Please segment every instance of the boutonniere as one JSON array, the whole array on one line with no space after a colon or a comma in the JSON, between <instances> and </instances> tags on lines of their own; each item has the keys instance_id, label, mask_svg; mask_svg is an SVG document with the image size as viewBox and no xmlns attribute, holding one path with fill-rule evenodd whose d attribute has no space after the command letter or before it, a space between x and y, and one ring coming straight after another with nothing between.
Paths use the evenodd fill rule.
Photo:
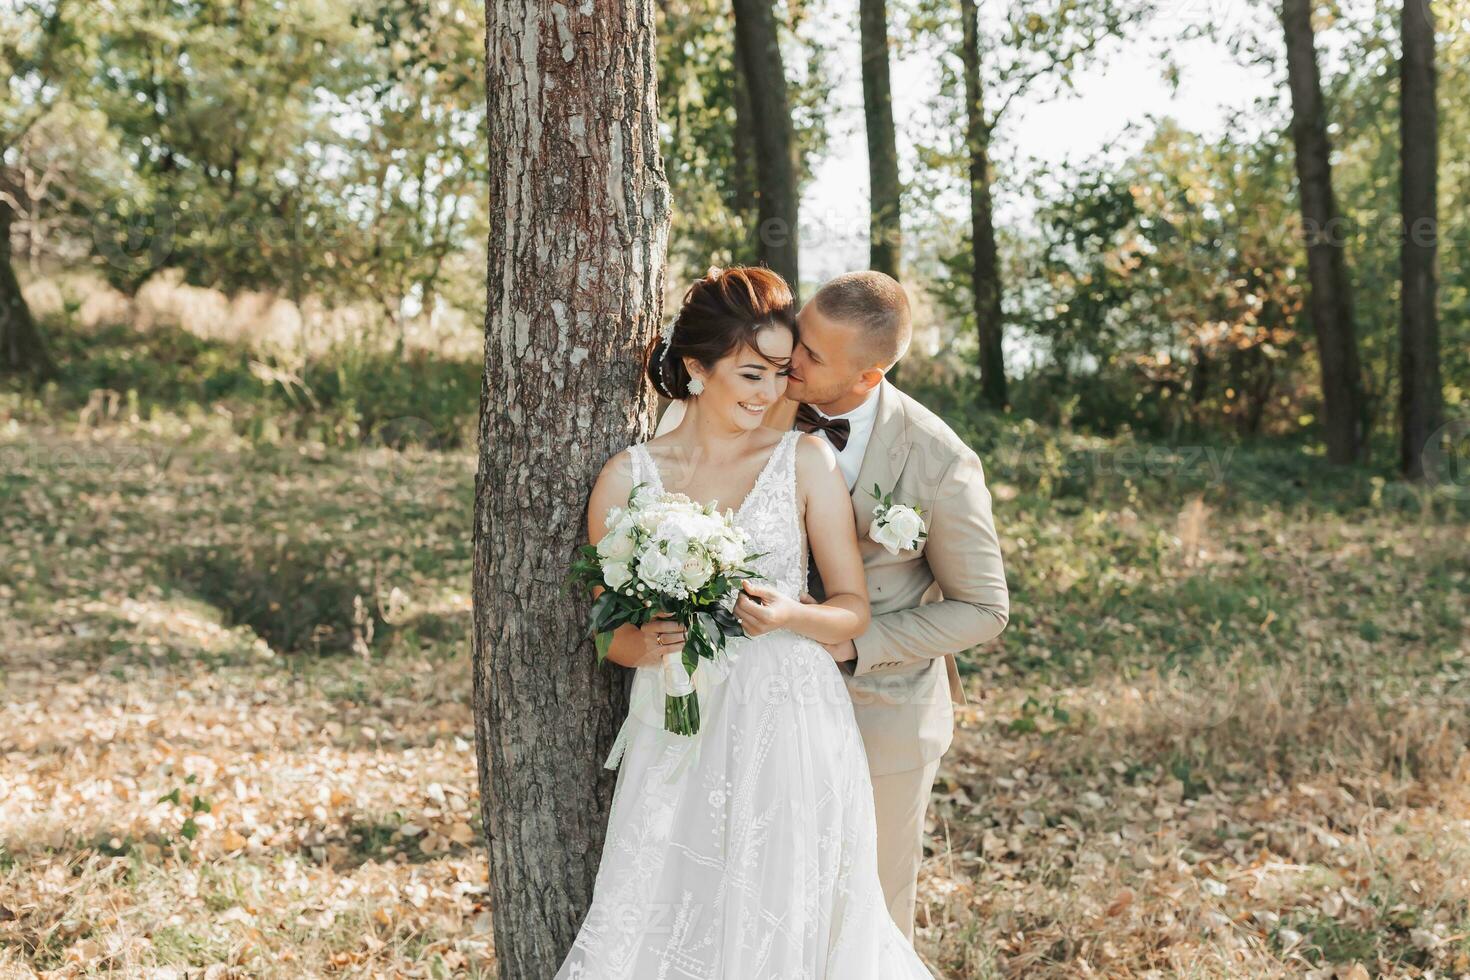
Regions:
<instances>
[{"instance_id":1,"label":"boutonniere","mask_svg":"<svg viewBox=\"0 0 1470 980\"><path fill-rule=\"evenodd\" d=\"M892 501L892 492L884 493L876 483L871 494L878 502L873 511L873 520L868 534L872 540L881 545L892 555L897 555L900 550L914 549L927 534L927 527L922 517L923 509Z\"/></svg>"}]
</instances>

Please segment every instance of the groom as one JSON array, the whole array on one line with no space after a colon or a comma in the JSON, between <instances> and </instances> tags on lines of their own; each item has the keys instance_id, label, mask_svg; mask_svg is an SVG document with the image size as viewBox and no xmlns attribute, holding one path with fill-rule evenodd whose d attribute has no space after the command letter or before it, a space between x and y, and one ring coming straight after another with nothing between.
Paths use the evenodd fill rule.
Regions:
<instances>
[{"instance_id":1,"label":"groom","mask_svg":"<svg viewBox=\"0 0 1470 980\"><path fill-rule=\"evenodd\" d=\"M852 494L873 616L869 630L857 639L828 648L845 674L866 749L875 794L880 876L892 917L911 940L926 811L940 759L952 742L954 716L951 701L965 702L954 655L998 637L1009 620L1008 590L982 467L977 456L941 419L883 379L909 346L911 331L909 304L900 283L880 272L847 273L824 284L798 314L799 334L784 402L770 410L764 424L778 428L798 427L829 439ZM928 536L894 554L870 538L876 487L895 503L920 508Z\"/></svg>"}]
</instances>

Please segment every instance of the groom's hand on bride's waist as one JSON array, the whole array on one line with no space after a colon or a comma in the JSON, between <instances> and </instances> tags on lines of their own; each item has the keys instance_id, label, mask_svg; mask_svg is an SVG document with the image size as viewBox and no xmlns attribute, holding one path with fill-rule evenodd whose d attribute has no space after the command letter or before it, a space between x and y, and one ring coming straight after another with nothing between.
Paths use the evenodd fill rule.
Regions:
<instances>
[{"instance_id":1,"label":"groom's hand on bride's waist","mask_svg":"<svg viewBox=\"0 0 1470 980\"><path fill-rule=\"evenodd\" d=\"M857 653L854 642L850 639L834 644L823 644L823 646L838 664L857 660Z\"/></svg>"}]
</instances>

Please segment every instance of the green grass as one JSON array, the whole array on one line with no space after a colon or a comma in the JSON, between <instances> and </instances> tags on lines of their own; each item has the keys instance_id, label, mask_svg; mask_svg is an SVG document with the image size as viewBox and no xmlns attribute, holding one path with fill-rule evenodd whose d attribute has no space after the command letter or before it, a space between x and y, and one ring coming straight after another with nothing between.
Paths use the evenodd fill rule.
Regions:
<instances>
[{"instance_id":1,"label":"green grass","mask_svg":"<svg viewBox=\"0 0 1470 980\"><path fill-rule=\"evenodd\" d=\"M224 429L259 446L305 441L342 449L366 446L453 448L463 446L474 430L482 366L478 361L446 359L416 351L405 355L350 346L336 347L301 364L239 343L205 339L178 328L160 326L142 333L120 324L85 332L62 318L46 324L60 374L38 391L12 384L0 399L0 410L34 422L68 415L92 423L112 419L167 420L194 434Z\"/></svg>"},{"instance_id":2,"label":"green grass","mask_svg":"<svg viewBox=\"0 0 1470 980\"><path fill-rule=\"evenodd\" d=\"M99 973L176 965L200 971L239 951L248 975L489 975L482 855L447 836L478 825L468 665L473 461L463 444L478 403L477 365L408 363L386 366L347 351L296 374L303 383L264 379L239 350L182 335L104 333L62 352L69 372L54 389L0 395L0 754L0 777L34 795L0 797L0 905L24 913L0 928L0 973L18 962L57 968L73 955ZM1373 974L1470 971L1465 882L1470 881L1470 754L1470 503L1396 482L1382 467L1336 471L1296 443L1223 442L1171 448L965 412L948 405L986 463L1012 591L1012 621L1001 639L960 659L971 700L941 772L921 893L921 950L953 977L1285 976L1303 967L1277 941L1281 927L1302 933L1306 957L1324 965L1360 962ZM80 906L123 910L78 932L51 928ZM146 934L152 943L106 960L87 941ZM430 420L398 451L385 420L406 415ZM124 392L117 415L84 412L97 386ZM1324 889L1344 890L1359 904L1323 912ZM1443 946L1416 947L1412 929L1438 929Z\"/></svg>"}]
</instances>

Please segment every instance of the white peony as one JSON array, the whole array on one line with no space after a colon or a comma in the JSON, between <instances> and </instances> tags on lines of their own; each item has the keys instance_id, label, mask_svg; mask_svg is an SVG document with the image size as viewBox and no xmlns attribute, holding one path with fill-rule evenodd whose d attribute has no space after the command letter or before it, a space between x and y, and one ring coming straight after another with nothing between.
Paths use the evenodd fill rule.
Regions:
<instances>
[{"instance_id":1,"label":"white peony","mask_svg":"<svg viewBox=\"0 0 1470 980\"><path fill-rule=\"evenodd\" d=\"M630 508L637 510L649 507L659 500L661 494L650 484L640 484L630 497Z\"/></svg>"},{"instance_id":2,"label":"white peony","mask_svg":"<svg viewBox=\"0 0 1470 980\"><path fill-rule=\"evenodd\" d=\"M711 552L722 567L728 570L739 567L743 562L748 552L747 544L743 537L728 533L723 533L711 543Z\"/></svg>"},{"instance_id":3,"label":"white peony","mask_svg":"<svg viewBox=\"0 0 1470 980\"><path fill-rule=\"evenodd\" d=\"M615 561L603 565L603 578L608 587L615 590L620 589L633 579L633 573L627 562Z\"/></svg>"}]
</instances>

